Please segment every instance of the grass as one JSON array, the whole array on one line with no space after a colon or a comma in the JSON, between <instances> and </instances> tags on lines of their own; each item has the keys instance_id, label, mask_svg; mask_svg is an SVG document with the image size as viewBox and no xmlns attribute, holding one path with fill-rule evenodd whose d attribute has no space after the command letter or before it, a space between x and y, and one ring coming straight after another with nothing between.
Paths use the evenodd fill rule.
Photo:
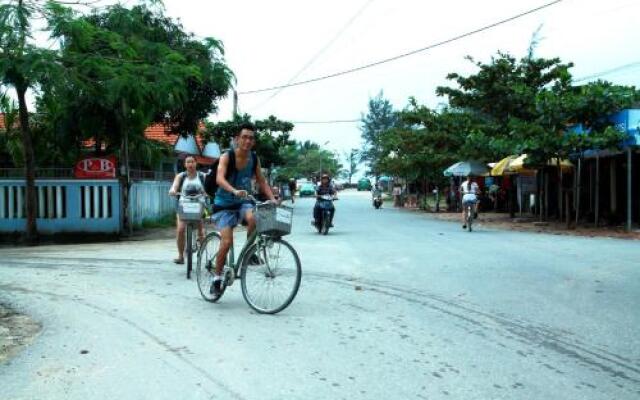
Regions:
<instances>
[{"instance_id":1,"label":"grass","mask_svg":"<svg viewBox=\"0 0 640 400\"><path fill-rule=\"evenodd\" d=\"M170 213L163 216L156 220L145 219L139 227L143 229L163 228L176 227L176 218L175 213Z\"/></svg>"}]
</instances>

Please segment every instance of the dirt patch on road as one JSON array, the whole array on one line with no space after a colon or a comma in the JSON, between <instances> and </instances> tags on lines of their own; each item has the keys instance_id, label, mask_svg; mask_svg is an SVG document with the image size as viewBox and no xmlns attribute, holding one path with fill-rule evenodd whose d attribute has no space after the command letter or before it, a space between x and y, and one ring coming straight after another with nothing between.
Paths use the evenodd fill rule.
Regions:
<instances>
[{"instance_id":1,"label":"dirt patch on road","mask_svg":"<svg viewBox=\"0 0 640 400\"><path fill-rule=\"evenodd\" d=\"M535 218L510 218L509 214L497 213L479 213L478 218L474 223L483 226L499 229L528 232L534 232L561 235L583 236L588 237L606 237L637 240L640 240L640 231L637 230L629 232L625 231L624 227L604 227L582 226L567 228L565 223L551 222L539 223ZM460 222L460 214L448 212L434 213L427 213L417 210L410 210L415 212L419 212L427 217L442 220Z\"/></svg>"},{"instance_id":2,"label":"dirt patch on road","mask_svg":"<svg viewBox=\"0 0 640 400\"><path fill-rule=\"evenodd\" d=\"M3 363L16 354L24 347L30 344L41 330L41 325L34 321L26 315L19 314L0 303L0 363Z\"/></svg>"}]
</instances>

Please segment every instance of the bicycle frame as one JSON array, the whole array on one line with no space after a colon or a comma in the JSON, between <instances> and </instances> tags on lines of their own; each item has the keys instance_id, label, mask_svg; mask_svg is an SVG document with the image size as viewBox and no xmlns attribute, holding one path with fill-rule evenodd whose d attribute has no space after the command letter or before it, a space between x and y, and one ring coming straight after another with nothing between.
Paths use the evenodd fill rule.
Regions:
<instances>
[{"instance_id":1,"label":"bicycle frame","mask_svg":"<svg viewBox=\"0 0 640 400\"><path fill-rule=\"evenodd\" d=\"M249 247L255 243L258 236L257 230L254 230L249 236L241 249L237 260L235 259L235 255L234 246L232 245L229 250L227 257L226 265L233 269L237 278L240 266L240 262L243 258Z\"/></svg>"}]
</instances>

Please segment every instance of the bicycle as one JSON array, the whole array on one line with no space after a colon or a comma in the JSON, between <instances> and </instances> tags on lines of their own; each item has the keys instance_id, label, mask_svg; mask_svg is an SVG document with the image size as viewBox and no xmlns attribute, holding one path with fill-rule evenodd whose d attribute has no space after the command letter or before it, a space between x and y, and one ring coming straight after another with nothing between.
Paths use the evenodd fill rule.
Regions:
<instances>
[{"instance_id":1,"label":"bicycle","mask_svg":"<svg viewBox=\"0 0 640 400\"><path fill-rule=\"evenodd\" d=\"M466 226L469 232L472 232L472 222L474 218L474 204L472 203L468 203L464 205L465 213L465 218Z\"/></svg>"},{"instance_id":2,"label":"bicycle","mask_svg":"<svg viewBox=\"0 0 640 400\"><path fill-rule=\"evenodd\" d=\"M271 202L257 203L253 197L248 196L254 203L254 214L256 218L256 228L248 238L241 249L237 260L235 260L234 245L229 250L223 271L222 293L216 297L211 292L217 255L221 239L219 232L213 231L206 236L198 252L196 275L199 291L204 300L215 303L220 299L228 287L232 285L236 279L240 279L242 294L248 305L258 313L273 314L280 312L290 305L297 293L300 285L302 272L299 257L294 248L281 237L291 232L292 208L284 206L277 206Z\"/></svg>"},{"instance_id":3,"label":"bicycle","mask_svg":"<svg viewBox=\"0 0 640 400\"><path fill-rule=\"evenodd\" d=\"M198 243L196 236L198 229L198 223L203 222L204 205L202 201L205 196L202 194L195 195L188 195L180 196L178 207L178 215L181 220L186 223L185 236L186 244L185 242L186 274L187 279L191 279L192 268L193 264L193 254L198 252Z\"/></svg>"}]
</instances>

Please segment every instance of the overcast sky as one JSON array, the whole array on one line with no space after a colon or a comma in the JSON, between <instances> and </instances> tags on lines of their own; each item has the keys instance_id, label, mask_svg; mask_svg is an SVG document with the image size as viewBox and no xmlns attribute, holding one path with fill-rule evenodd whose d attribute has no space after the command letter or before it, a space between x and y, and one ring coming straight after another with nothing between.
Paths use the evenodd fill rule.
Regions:
<instances>
[{"instance_id":1,"label":"overcast sky","mask_svg":"<svg viewBox=\"0 0 640 400\"><path fill-rule=\"evenodd\" d=\"M224 42L227 62L237 77L237 90L241 92L265 88L340 72L435 44L549 3L552 0L459 0L437 1L411 0L333 0L315 1L293 0L164 0L167 15L181 20L185 29L200 37L211 36ZM525 55L534 32L540 28L536 56L559 57L565 62L574 62L573 76L579 78L626 66L613 73L600 76L615 83L640 86L640 0L564 0L543 10L451 43L385 64L327 80L271 92L239 95L239 110L259 119L272 115L293 122L359 119L367 110L368 99L382 91L397 109L405 107L410 96L433 108L446 100L435 96L435 87L449 83L445 78L449 72L474 73L474 66L463 57L469 55L480 61L488 61L499 49L520 58ZM341 154L351 148L361 148L359 122L329 124L295 124L293 139L315 141ZM232 105L231 96L219 103L219 113L210 117L214 120L231 118ZM125 0L124 4L133 5L136 0Z\"/></svg>"},{"instance_id":2,"label":"overcast sky","mask_svg":"<svg viewBox=\"0 0 640 400\"><path fill-rule=\"evenodd\" d=\"M329 0L321 1L281 0L266 1L254 0L165 0L166 14L181 20L185 28L200 36L211 36L224 41L227 62L237 76L238 92L254 90L307 79L334 73L401 54L433 44L546 4L550 0L458 0L440 1L408 0ZM537 55L575 62L574 77L583 77L632 63L637 64L603 77L617 83L638 85L640 74L640 0L565 0L539 12L446 45L376 67L331 79L274 92L240 95L239 110L259 119L272 114L289 121L357 120L367 109L367 100L382 90L396 108L404 108L410 95L433 108L445 100L434 95L435 87L448 83L445 78L448 72L471 73L474 66L463 58L468 55L485 62L500 49L519 57L525 55L533 33L540 27ZM297 124L292 136L300 141L308 139L321 143L329 141L328 148L340 152L361 146L359 123L336 124ZM231 116L232 102L228 99L220 103L220 113L212 119L227 119Z\"/></svg>"}]
</instances>

